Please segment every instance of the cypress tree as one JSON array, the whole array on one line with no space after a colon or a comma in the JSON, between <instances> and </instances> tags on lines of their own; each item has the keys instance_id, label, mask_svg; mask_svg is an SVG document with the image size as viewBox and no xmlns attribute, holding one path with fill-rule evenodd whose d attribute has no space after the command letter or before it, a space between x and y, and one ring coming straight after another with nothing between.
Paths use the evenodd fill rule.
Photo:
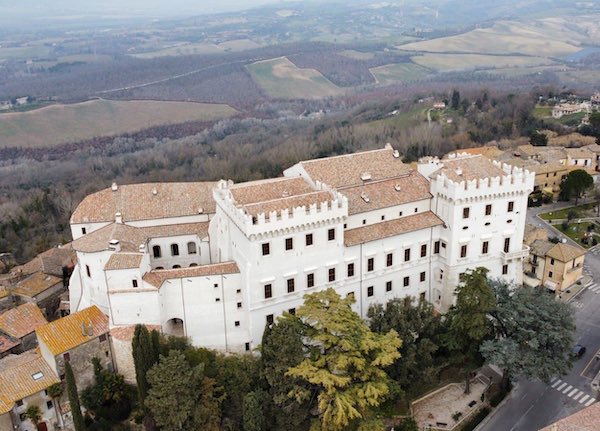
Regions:
<instances>
[{"instance_id":1,"label":"cypress tree","mask_svg":"<svg viewBox=\"0 0 600 431\"><path fill-rule=\"evenodd\" d=\"M159 362L160 349L160 338L159 334L157 330L153 329L150 333L151 344L152 348L152 366Z\"/></svg>"},{"instance_id":2,"label":"cypress tree","mask_svg":"<svg viewBox=\"0 0 600 431\"><path fill-rule=\"evenodd\" d=\"M135 368L139 402L141 406L144 406L144 402L148 391L148 384L146 375L148 370L152 365L152 349L150 345L150 339L148 331L146 327L138 324L135 328L134 336L132 342L132 351Z\"/></svg>"},{"instance_id":3,"label":"cypress tree","mask_svg":"<svg viewBox=\"0 0 600 431\"><path fill-rule=\"evenodd\" d=\"M67 392L70 404L73 420L75 431L85 431L86 429L81 411L79 397L77 390L76 382L73 373L72 369L69 362L65 362L65 372L67 388Z\"/></svg>"}]
</instances>

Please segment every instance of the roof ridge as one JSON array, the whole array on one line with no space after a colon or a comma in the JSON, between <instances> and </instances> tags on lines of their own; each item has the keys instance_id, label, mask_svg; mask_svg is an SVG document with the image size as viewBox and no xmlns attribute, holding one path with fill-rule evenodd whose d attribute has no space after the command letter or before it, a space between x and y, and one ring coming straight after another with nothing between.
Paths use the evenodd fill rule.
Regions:
<instances>
[{"instance_id":1,"label":"roof ridge","mask_svg":"<svg viewBox=\"0 0 600 431\"><path fill-rule=\"evenodd\" d=\"M335 189L339 191L357 187L370 185L377 184L395 179L405 178L410 176L418 172L411 168L409 171L403 174L390 177L382 178L376 180L372 180L364 181L360 183L342 186Z\"/></svg>"},{"instance_id":2,"label":"roof ridge","mask_svg":"<svg viewBox=\"0 0 600 431\"><path fill-rule=\"evenodd\" d=\"M332 193L328 190L311 190L310 192L299 194L298 195L282 196L277 198L266 200L245 204L242 204L239 206L244 207L258 205L279 201L281 200L295 198L303 196L308 196L321 193L327 193L333 198Z\"/></svg>"},{"instance_id":3,"label":"roof ridge","mask_svg":"<svg viewBox=\"0 0 600 431\"><path fill-rule=\"evenodd\" d=\"M352 153L336 155L337 156L330 156L322 157L314 159L305 160L298 162L301 164L311 162L321 161L327 159L335 159L340 158L349 157L362 154L378 152L387 151L394 151L393 148L383 148L381 149L377 149L361 151Z\"/></svg>"}]
</instances>

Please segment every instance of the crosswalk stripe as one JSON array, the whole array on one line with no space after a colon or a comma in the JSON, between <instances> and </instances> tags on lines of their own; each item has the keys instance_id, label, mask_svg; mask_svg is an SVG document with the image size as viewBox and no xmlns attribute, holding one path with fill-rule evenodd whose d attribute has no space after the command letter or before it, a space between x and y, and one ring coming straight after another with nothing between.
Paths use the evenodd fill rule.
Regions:
<instances>
[{"instance_id":1,"label":"crosswalk stripe","mask_svg":"<svg viewBox=\"0 0 600 431\"><path fill-rule=\"evenodd\" d=\"M555 381L560 380L556 377L553 377L550 382L550 383L554 383Z\"/></svg>"},{"instance_id":2,"label":"crosswalk stripe","mask_svg":"<svg viewBox=\"0 0 600 431\"><path fill-rule=\"evenodd\" d=\"M584 394L583 392L579 392L578 394L573 397L573 400L578 401L576 400Z\"/></svg>"},{"instance_id":3,"label":"crosswalk stripe","mask_svg":"<svg viewBox=\"0 0 600 431\"><path fill-rule=\"evenodd\" d=\"M559 378L552 386L552 388L556 388L556 386L557 386L562 382Z\"/></svg>"},{"instance_id":4,"label":"crosswalk stripe","mask_svg":"<svg viewBox=\"0 0 600 431\"><path fill-rule=\"evenodd\" d=\"M574 389L566 396L571 397L572 397L574 393L578 392L578 389L574 388L576 389Z\"/></svg>"},{"instance_id":5,"label":"crosswalk stripe","mask_svg":"<svg viewBox=\"0 0 600 431\"><path fill-rule=\"evenodd\" d=\"M579 403L583 404L589 397L590 396L586 394L586 395L579 400Z\"/></svg>"},{"instance_id":6,"label":"crosswalk stripe","mask_svg":"<svg viewBox=\"0 0 600 431\"><path fill-rule=\"evenodd\" d=\"M573 388L570 384L569 386L565 388L562 392L564 394L565 394L570 391Z\"/></svg>"},{"instance_id":7,"label":"crosswalk stripe","mask_svg":"<svg viewBox=\"0 0 600 431\"><path fill-rule=\"evenodd\" d=\"M586 408L587 407L594 403L596 400L592 398L589 400L587 400L589 401L585 403Z\"/></svg>"},{"instance_id":8,"label":"crosswalk stripe","mask_svg":"<svg viewBox=\"0 0 600 431\"><path fill-rule=\"evenodd\" d=\"M559 391L561 391L566 385L567 387L567 383L565 382L564 381L561 385L556 388Z\"/></svg>"}]
</instances>

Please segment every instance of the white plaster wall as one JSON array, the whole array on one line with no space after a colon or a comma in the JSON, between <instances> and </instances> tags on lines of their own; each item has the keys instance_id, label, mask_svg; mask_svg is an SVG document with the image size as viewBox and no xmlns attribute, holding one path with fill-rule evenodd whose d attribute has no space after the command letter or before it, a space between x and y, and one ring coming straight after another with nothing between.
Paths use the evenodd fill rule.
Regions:
<instances>
[{"instance_id":1,"label":"white plaster wall","mask_svg":"<svg viewBox=\"0 0 600 431\"><path fill-rule=\"evenodd\" d=\"M161 267L165 269L169 269L176 265L183 267L188 267L192 264L201 265L211 263L209 240L203 241L196 235L182 235L180 236L153 238L148 241L147 252L150 257L150 263L153 268ZM196 244L196 254L189 254L187 246L188 242L192 242ZM153 252L153 246L161 246L161 258L155 258ZM171 244L177 244L179 248L179 255L174 257L171 253Z\"/></svg>"},{"instance_id":2,"label":"white plaster wall","mask_svg":"<svg viewBox=\"0 0 600 431\"><path fill-rule=\"evenodd\" d=\"M383 221L388 221L428 211L430 211L431 198L418 201L367 212L351 215L347 219L345 223L347 229L351 229L373 224L379 223Z\"/></svg>"},{"instance_id":3,"label":"white plaster wall","mask_svg":"<svg viewBox=\"0 0 600 431\"><path fill-rule=\"evenodd\" d=\"M111 327L113 326L134 325L140 323L158 325L162 323L160 317L161 316L160 307L159 293L157 289L153 287L149 288L141 287L142 288L123 290L124 291L111 292L110 297L111 313L109 314Z\"/></svg>"}]
</instances>

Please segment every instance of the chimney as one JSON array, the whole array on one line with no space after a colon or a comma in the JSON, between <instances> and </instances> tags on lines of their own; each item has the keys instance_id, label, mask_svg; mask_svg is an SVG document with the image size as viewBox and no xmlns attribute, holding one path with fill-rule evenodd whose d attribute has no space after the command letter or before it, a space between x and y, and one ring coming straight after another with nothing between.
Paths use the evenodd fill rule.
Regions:
<instances>
[{"instance_id":1,"label":"chimney","mask_svg":"<svg viewBox=\"0 0 600 431\"><path fill-rule=\"evenodd\" d=\"M113 192L116 192L118 190L118 186L116 182L113 182L111 188Z\"/></svg>"},{"instance_id":2,"label":"chimney","mask_svg":"<svg viewBox=\"0 0 600 431\"><path fill-rule=\"evenodd\" d=\"M152 193L153 195L157 195L158 192L156 188L153 188Z\"/></svg>"},{"instance_id":3,"label":"chimney","mask_svg":"<svg viewBox=\"0 0 600 431\"><path fill-rule=\"evenodd\" d=\"M120 212L116 212L118 213L115 213L115 222L119 224L121 224L123 223L122 218L122 214Z\"/></svg>"},{"instance_id":4,"label":"chimney","mask_svg":"<svg viewBox=\"0 0 600 431\"><path fill-rule=\"evenodd\" d=\"M146 249L145 244L140 244L139 247L139 252L141 253L145 253Z\"/></svg>"},{"instance_id":5,"label":"chimney","mask_svg":"<svg viewBox=\"0 0 600 431\"><path fill-rule=\"evenodd\" d=\"M113 239L109 241L109 248L114 251L117 252L121 251L120 250L120 241L116 239Z\"/></svg>"}]
</instances>

